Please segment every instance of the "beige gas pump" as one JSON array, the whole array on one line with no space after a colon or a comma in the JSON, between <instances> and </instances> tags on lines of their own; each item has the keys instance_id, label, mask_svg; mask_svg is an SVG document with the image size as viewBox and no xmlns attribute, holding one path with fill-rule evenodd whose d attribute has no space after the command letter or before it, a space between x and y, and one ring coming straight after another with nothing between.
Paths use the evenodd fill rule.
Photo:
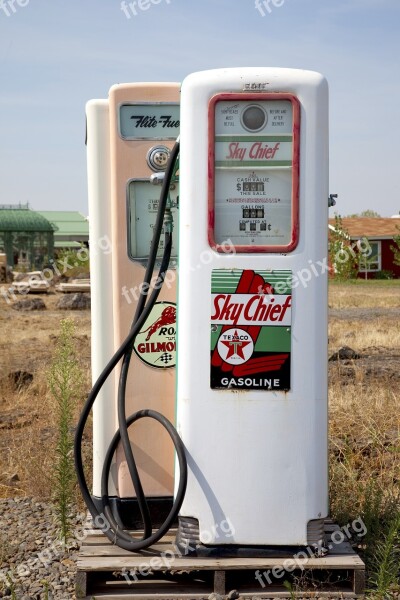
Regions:
<instances>
[{"instance_id":1,"label":"beige gas pump","mask_svg":"<svg viewBox=\"0 0 400 600\"><path fill-rule=\"evenodd\" d=\"M111 193L114 346L116 351L126 337L140 295L156 217L161 187L150 182L151 175L163 173L172 147L179 134L179 83L135 83L112 86L110 93ZM135 341L127 383L126 410L127 416L142 407L156 410L165 415L170 421L174 421L176 297L175 273L173 259L166 277L168 285L164 285L157 302L145 324ZM148 497L150 511L154 510L155 521L167 514L172 504L174 483L173 476L173 448L164 429L154 421L146 420L135 425L132 429L135 441L132 446L142 483ZM125 515L124 524L135 525L137 513L135 495L126 464L124 452L121 446L117 452L116 467L120 514ZM172 213L176 217L178 190L176 183L172 183L170 193ZM119 383L117 370L115 393L117 397ZM162 237L158 256L162 257L163 243ZM172 259L177 256L173 244Z\"/></svg>"},{"instance_id":2,"label":"beige gas pump","mask_svg":"<svg viewBox=\"0 0 400 600\"><path fill-rule=\"evenodd\" d=\"M143 308L141 304L152 284L143 284L149 261L150 250L159 203L162 180L171 149L179 133L179 83L132 83L112 86L108 100L90 101L86 107L87 131L88 182L93 301L92 306L92 360L93 384L98 379L104 366L120 347L129 333L134 315ZM93 414L93 486L91 497L99 512L103 510L102 475L108 449L121 420L143 408L156 411L174 422L176 303L175 264L176 250L173 244L169 269L165 275L165 285L127 353L98 392ZM164 520L173 503L174 473L174 452L168 434L153 418L136 422L129 430L129 436L136 441L125 440L131 451L137 466L138 476L147 498L147 504L153 526ZM143 518L126 461L126 453L120 443L113 457L108 482L109 505L119 525L131 529L143 526ZM171 181L168 191L169 218L177 222L178 182ZM156 272L164 252L164 232L162 228L155 264ZM108 237L110 252L104 253L97 251L99 238ZM122 386L125 417L118 414L118 401ZM126 370L121 378L121 368Z\"/></svg>"}]
</instances>

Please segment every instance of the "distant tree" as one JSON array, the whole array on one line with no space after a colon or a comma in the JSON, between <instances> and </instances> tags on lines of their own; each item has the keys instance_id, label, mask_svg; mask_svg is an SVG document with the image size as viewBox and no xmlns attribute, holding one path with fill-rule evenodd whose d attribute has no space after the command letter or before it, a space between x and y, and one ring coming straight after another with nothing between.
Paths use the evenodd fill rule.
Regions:
<instances>
[{"instance_id":1,"label":"distant tree","mask_svg":"<svg viewBox=\"0 0 400 600\"><path fill-rule=\"evenodd\" d=\"M394 255L393 263L398 266L400 266L400 226L395 227L399 232L399 234L394 236L393 239L395 246L391 245L390 248L392 251Z\"/></svg>"},{"instance_id":2,"label":"distant tree","mask_svg":"<svg viewBox=\"0 0 400 600\"><path fill-rule=\"evenodd\" d=\"M341 281L345 281L356 277L359 265L359 254L355 251L350 239L350 235L343 226L341 215L335 214L335 221L334 230L329 231L329 257L330 263L333 269L333 275L336 280Z\"/></svg>"},{"instance_id":3,"label":"distant tree","mask_svg":"<svg viewBox=\"0 0 400 600\"><path fill-rule=\"evenodd\" d=\"M379 218L382 216L374 210L368 209L361 212L362 213L357 213L349 215L347 216L350 217L366 217Z\"/></svg>"}]
</instances>

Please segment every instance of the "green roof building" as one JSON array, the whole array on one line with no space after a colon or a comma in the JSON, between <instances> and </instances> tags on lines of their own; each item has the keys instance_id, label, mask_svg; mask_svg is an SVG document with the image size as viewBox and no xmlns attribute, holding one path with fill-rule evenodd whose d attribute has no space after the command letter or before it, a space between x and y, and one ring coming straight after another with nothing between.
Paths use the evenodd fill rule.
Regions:
<instances>
[{"instance_id":1,"label":"green roof building","mask_svg":"<svg viewBox=\"0 0 400 600\"><path fill-rule=\"evenodd\" d=\"M29 209L28 205L23 205L0 205L0 253L3 252L7 255L7 264L10 266L18 266L28 269L40 269L53 258L54 252L54 235L55 227L42 215Z\"/></svg>"},{"instance_id":2,"label":"green roof building","mask_svg":"<svg viewBox=\"0 0 400 600\"><path fill-rule=\"evenodd\" d=\"M35 211L48 221L55 227L54 236L54 248L80 248L82 244L87 245L89 240L89 224L87 219L79 211Z\"/></svg>"}]
</instances>

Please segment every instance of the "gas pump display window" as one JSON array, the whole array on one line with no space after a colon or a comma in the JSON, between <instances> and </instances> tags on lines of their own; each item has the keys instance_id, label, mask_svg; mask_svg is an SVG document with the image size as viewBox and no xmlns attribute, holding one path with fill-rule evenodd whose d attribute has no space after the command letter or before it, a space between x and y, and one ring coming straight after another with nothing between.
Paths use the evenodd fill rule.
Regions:
<instances>
[{"instance_id":1,"label":"gas pump display window","mask_svg":"<svg viewBox=\"0 0 400 600\"><path fill-rule=\"evenodd\" d=\"M223 252L227 241L235 246L236 252L289 252L296 247L298 240L299 117L300 111L298 100L291 94L262 94L218 94L211 99L209 107L209 148L211 156L209 184L209 210L210 214L209 243L215 250Z\"/></svg>"},{"instance_id":2,"label":"gas pump display window","mask_svg":"<svg viewBox=\"0 0 400 600\"><path fill-rule=\"evenodd\" d=\"M127 104L122 104L119 109L119 131L122 138L130 140L152 139L163 140L174 140L179 136L180 120L180 108L179 104L169 103L131 103Z\"/></svg>"},{"instance_id":3,"label":"gas pump display window","mask_svg":"<svg viewBox=\"0 0 400 600\"><path fill-rule=\"evenodd\" d=\"M131 260L147 259L149 255L151 242L158 209L160 188L149 183L148 179L131 180L128 184L128 255ZM171 210L175 225L177 227L178 185L172 183L170 191ZM162 233L160 241L157 257L162 258L164 250L164 237ZM171 257L175 258L177 255L176 242L176 237L173 233L173 238Z\"/></svg>"}]
</instances>

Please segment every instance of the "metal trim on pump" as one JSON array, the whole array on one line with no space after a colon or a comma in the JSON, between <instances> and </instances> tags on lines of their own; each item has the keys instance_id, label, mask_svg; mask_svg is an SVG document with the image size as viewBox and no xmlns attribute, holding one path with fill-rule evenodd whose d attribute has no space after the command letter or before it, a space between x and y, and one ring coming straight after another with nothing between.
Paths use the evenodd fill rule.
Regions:
<instances>
[{"instance_id":1,"label":"metal trim on pump","mask_svg":"<svg viewBox=\"0 0 400 600\"><path fill-rule=\"evenodd\" d=\"M293 135L292 168L291 211L291 240L289 244L281 245L248 245L235 245L235 253L283 253L292 252L297 246L299 239L299 185L300 119L300 104L298 98L290 93L272 93L267 92L253 93L229 93L223 92L213 95L209 101L208 120L208 139L209 159L208 190L208 238L210 247L220 253L226 253L226 246L215 241L215 139L215 109L218 102L223 101L265 101L286 100L291 102L293 114L292 137ZM258 134L265 127L267 119L264 124L251 132ZM254 104L247 107L249 108L258 104Z\"/></svg>"}]
</instances>

